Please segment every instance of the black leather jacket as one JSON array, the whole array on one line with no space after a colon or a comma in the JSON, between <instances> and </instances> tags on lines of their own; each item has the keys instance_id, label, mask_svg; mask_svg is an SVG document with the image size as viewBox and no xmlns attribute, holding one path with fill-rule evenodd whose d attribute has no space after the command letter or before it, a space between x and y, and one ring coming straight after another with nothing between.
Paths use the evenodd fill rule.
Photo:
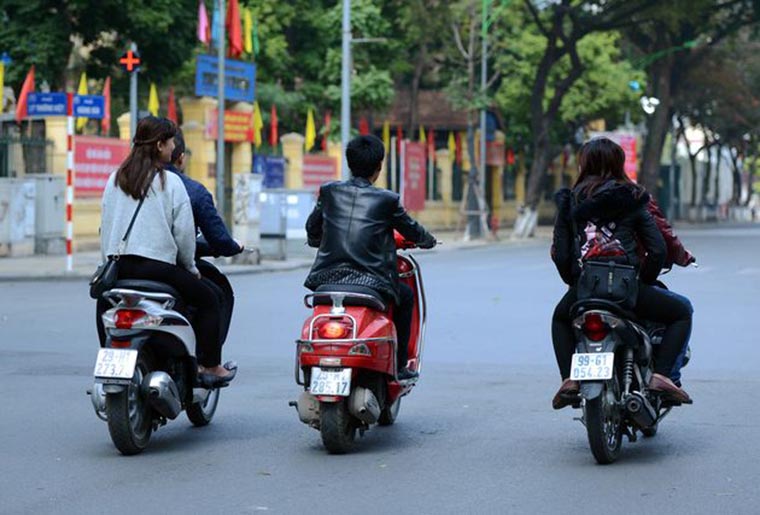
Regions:
<instances>
[{"instance_id":1,"label":"black leather jacket","mask_svg":"<svg viewBox=\"0 0 760 515\"><path fill-rule=\"evenodd\" d=\"M587 240L584 229L589 221L599 225L614 223L614 238L619 240L625 252L627 263L641 268L639 272L642 282L651 283L656 280L665 261L667 252L664 240L647 208L650 197L648 193L631 185L610 181L598 187L590 197L586 197L579 192L565 188L556 192L557 216L555 222L551 254L556 267L564 282L571 286L575 285L580 272L577 253L573 239L572 222L571 216L575 219L577 232L574 236L578 238L581 246ZM637 248L639 242L646 252L646 261L641 265ZM571 198L575 196L574 206L571 206Z\"/></svg>"},{"instance_id":2,"label":"black leather jacket","mask_svg":"<svg viewBox=\"0 0 760 515\"><path fill-rule=\"evenodd\" d=\"M398 304L398 277L393 229L397 230L408 240L425 245L436 242L433 236L409 216L400 203L399 195L390 191L373 187L367 179L355 177L347 181L333 182L321 186L317 204L307 220L306 227L309 246L320 248L304 285L311 290L325 284L341 284L365 286L376 290Z\"/></svg>"}]
</instances>

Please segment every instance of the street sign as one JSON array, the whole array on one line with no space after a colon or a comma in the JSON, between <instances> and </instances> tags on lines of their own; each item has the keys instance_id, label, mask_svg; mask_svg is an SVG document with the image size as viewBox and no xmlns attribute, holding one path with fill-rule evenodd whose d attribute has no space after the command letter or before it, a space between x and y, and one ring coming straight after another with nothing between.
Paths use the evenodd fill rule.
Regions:
<instances>
[{"instance_id":1,"label":"street sign","mask_svg":"<svg viewBox=\"0 0 760 515\"><path fill-rule=\"evenodd\" d=\"M96 95L75 95L73 101L73 115L77 117L95 119L102 119L104 115L105 105L105 101L104 96Z\"/></svg>"},{"instance_id":2,"label":"street sign","mask_svg":"<svg viewBox=\"0 0 760 515\"><path fill-rule=\"evenodd\" d=\"M139 54L137 52L130 49L124 54L120 57L119 63L130 73L134 72L139 71L139 66L141 62Z\"/></svg>"},{"instance_id":3,"label":"street sign","mask_svg":"<svg viewBox=\"0 0 760 515\"><path fill-rule=\"evenodd\" d=\"M253 102L255 98L255 89L256 67L254 63L225 59L225 96L226 100L236 101ZM195 95L201 96L217 97L218 91L217 80L218 64L218 57L202 54L197 57L196 68Z\"/></svg>"},{"instance_id":4,"label":"street sign","mask_svg":"<svg viewBox=\"0 0 760 515\"><path fill-rule=\"evenodd\" d=\"M42 116L67 116L67 97L66 93L29 93L27 103L27 116L31 116L35 115Z\"/></svg>"}]
</instances>

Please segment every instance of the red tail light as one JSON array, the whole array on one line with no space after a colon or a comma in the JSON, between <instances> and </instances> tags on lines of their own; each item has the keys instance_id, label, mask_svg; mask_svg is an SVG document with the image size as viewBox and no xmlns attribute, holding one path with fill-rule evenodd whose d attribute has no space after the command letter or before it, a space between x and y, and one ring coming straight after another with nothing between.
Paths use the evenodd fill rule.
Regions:
<instances>
[{"instance_id":1,"label":"red tail light","mask_svg":"<svg viewBox=\"0 0 760 515\"><path fill-rule=\"evenodd\" d=\"M111 347L114 348L129 348L131 345L131 341L127 340L124 341L120 340L112 340L111 343Z\"/></svg>"},{"instance_id":2,"label":"red tail light","mask_svg":"<svg viewBox=\"0 0 760 515\"><path fill-rule=\"evenodd\" d=\"M320 339L342 339L348 337L351 330L351 326L350 322L342 320L330 320L317 327L317 333Z\"/></svg>"},{"instance_id":3,"label":"red tail light","mask_svg":"<svg viewBox=\"0 0 760 515\"><path fill-rule=\"evenodd\" d=\"M117 311L114 316L114 323L116 328L121 329L131 329L134 323L142 318L146 315L145 311L133 309L122 309Z\"/></svg>"},{"instance_id":4,"label":"red tail light","mask_svg":"<svg viewBox=\"0 0 760 515\"><path fill-rule=\"evenodd\" d=\"M604 322L600 314L596 313L586 314L584 319L583 330L584 334L592 341L602 341L609 333L609 327Z\"/></svg>"}]
</instances>

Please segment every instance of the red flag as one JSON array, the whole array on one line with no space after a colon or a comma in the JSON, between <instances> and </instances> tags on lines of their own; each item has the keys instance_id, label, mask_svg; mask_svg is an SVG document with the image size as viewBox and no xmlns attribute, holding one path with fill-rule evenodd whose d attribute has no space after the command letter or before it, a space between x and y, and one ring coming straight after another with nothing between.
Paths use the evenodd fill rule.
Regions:
<instances>
[{"instance_id":1,"label":"red flag","mask_svg":"<svg viewBox=\"0 0 760 515\"><path fill-rule=\"evenodd\" d=\"M178 123L176 104L174 92L173 87L169 87L169 92L167 110L167 118L172 121L176 124Z\"/></svg>"},{"instance_id":2,"label":"red flag","mask_svg":"<svg viewBox=\"0 0 760 515\"><path fill-rule=\"evenodd\" d=\"M243 43L241 22L239 5L237 0L230 0L229 3L226 15L226 26L229 42L229 48L228 55L231 57L239 57L243 51Z\"/></svg>"},{"instance_id":3,"label":"red flag","mask_svg":"<svg viewBox=\"0 0 760 515\"><path fill-rule=\"evenodd\" d=\"M271 110L270 123L270 145L275 148L278 144L279 139L278 130L278 119L277 114L276 107L273 103Z\"/></svg>"},{"instance_id":4,"label":"red flag","mask_svg":"<svg viewBox=\"0 0 760 515\"><path fill-rule=\"evenodd\" d=\"M461 133L457 131L456 138L456 153L455 151L456 157L455 162L459 165L461 166L462 162L462 148Z\"/></svg>"},{"instance_id":5,"label":"red flag","mask_svg":"<svg viewBox=\"0 0 760 515\"><path fill-rule=\"evenodd\" d=\"M370 134L370 129L369 124L366 118L367 117L362 116L360 119L359 124L359 131L360 135L366 135Z\"/></svg>"},{"instance_id":6,"label":"red flag","mask_svg":"<svg viewBox=\"0 0 760 515\"><path fill-rule=\"evenodd\" d=\"M326 152L327 150L328 138L330 133L331 125L331 114L329 111L325 114L324 123L324 132L322 142L322 150Z\"/></svg>"},{"instance_id":7,"label":"red flag","mask_svg":"<svg viewBox=\"0 0 760 515\"><path fill-rule=\"evenodd\" d=\"M35 91L35 69L33 64L25 79L18 97L16 112L16 120L19 124L27 115L27 106L28 94Z\"/></svg>"},{"instance_id":8,"label":"red flag","mask_svg":"<svg viewBox=\"0 0 760 515\"><path fill-rule=\"evenodd\" d=\"M435 135L432 126L428 131L427 138L429 159L435 162Z\"/></svg>"},{"instance_id":9,"label":"red flag","mask_svg":"<svg viewBox=\"0 0 760 515\"><path fill-rule=\"evenodd\" d=\"M401 125L397 126L396 135L397 142L396 143L397 147L396 151L400 153L401 145L401 143L403 139L403 130L401 126L399 126Z\"/></svg>"},{"instance_id":10,"label":"red flag","mask_svg":"<svg viewBox=\"0 0 760 515\"><path fill-rule=\"evenodd\" d=\"M103 135L108 136L110 132L111 118L111 81L110 76L106 78L103 88L104 106L104 115L101 121L101 126Z\"/></svg>"},{"instance_id":11,"label":"red flag","mask_svg":"<svg viewBox=\"0 0 760 515\"><path fill-rule=\"evenodd\" d=\"M511 166L515 164L515 157L514 150L510 147L507 151L507 163L510 167Z\"/></svg>"}]
</instances>

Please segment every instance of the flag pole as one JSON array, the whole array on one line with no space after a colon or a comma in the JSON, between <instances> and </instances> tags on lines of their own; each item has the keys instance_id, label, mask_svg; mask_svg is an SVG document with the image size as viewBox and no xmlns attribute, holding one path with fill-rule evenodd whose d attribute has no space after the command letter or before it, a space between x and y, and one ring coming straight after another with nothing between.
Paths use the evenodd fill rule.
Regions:
<instances>
[{"instance_id":1,"label":"flag pole","mask_svg":"<svg viewBox=\"0 0 760 515\"><path fill-rule=\"evenodd\" d=\"M219 38L217 44L218 66L218 92L217 121L218 125L217 138L216 175L216 196L217 208L223 217L226 213L225 184L224 162L225 158L224 125L225 93L224 87L225 83L225 46L226 38L224 18L226 13L225 6L225 0L219 0L219 14L218 18L219 30ZM230 221L225 219L226 223Z\"/></svg>"},{"instance_id":2,"label":"flag pole","mask_svg":"<svg viewBox=\"0 0 760 515\"><path fill-rule=\"evenodd\" d=\"M349 141L350 135L351 113L351 86L350 79L351 57L351 0L343 0L342 35L342 64L341 83L342 87L341 102L341 131L342 177L345 181L351 177L348 168L345 156L345 150Z\"/></svg>"}]
</instances>

